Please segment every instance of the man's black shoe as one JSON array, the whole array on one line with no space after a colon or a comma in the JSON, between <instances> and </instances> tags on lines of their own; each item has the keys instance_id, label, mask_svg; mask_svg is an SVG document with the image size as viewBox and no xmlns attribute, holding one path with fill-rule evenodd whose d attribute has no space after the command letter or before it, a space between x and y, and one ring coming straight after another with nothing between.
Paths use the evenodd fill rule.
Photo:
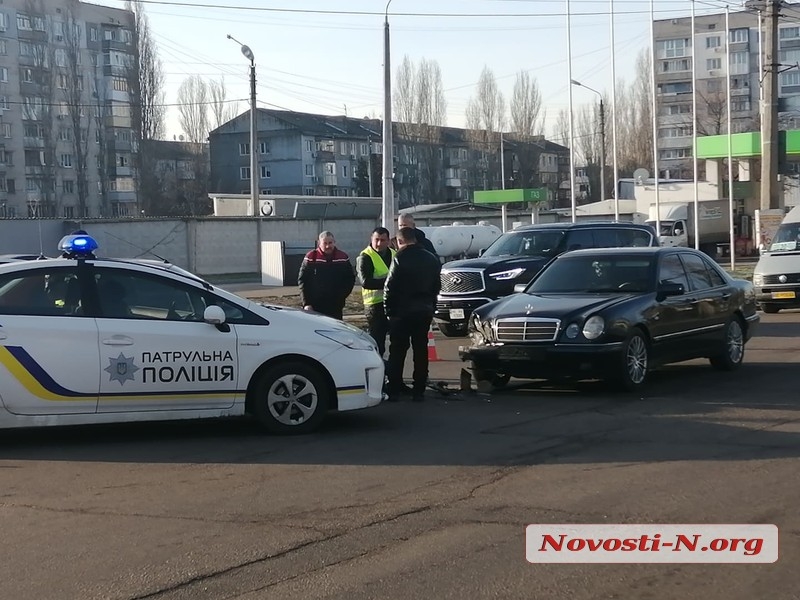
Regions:
<instances>
[{"instance_id":1,"label":"man's black shoe","mask_svg":"<svg viewBox=\"0 0 800 600\"><path fill-rule=\"evenodd\" d=\"M399 392L404 395L411 396L415 395L413 389L409 386L403 383L399 389Z\"/></svg>"},{"instance_id":2,"label":"man's black shoe","mask_svg":"<svg viewBox=\"0 0 800 600\"><path fill-rule=\"evenodd\" d=\"M425 399L424 393L420 392L414 392L412 396L412 401L415 402L423 402Z\"/></svg>"}]
</instances>

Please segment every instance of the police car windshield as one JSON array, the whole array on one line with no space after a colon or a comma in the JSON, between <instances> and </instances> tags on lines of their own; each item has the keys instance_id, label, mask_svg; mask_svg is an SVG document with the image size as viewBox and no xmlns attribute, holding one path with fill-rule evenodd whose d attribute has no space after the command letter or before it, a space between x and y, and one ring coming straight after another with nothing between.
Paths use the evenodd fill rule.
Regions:
<instances>
[{"instance_id":1,"label":"police car windshield","mask_svg":"<svg viewBox=\"0 0 800 600\"><path fill-rule=\"evenodd\" d=\"M554 256L564 235L564 230L537 230L506 233L496 240L482 255L486 257L509 255L518 256L539 256L543 257Z\"/></svg>"}]
</instances>

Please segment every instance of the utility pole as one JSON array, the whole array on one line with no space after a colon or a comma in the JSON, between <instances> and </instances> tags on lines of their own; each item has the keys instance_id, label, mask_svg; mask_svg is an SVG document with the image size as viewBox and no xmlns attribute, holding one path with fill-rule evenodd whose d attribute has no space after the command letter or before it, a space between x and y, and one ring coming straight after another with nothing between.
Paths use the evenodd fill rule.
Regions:
<instances>
[{"instance_id":1,"label":"utility pole","mask_svg":"<svg viewBox=\"0 0 800 600\"><path fill-rule=\"evenodd\" d=\"M372 137L368 136L368 173L369 197L375 197L374 192L373 182L372 163L372 145L371 138Z\"/></svg>"},{"instance_id":2,"label":"utility pole","mask_svg":"<svg viewBox=\"0 0 800 600\"><path fill-rule=\"evenodd\" d=\"M778 81L777 72L779 60L778 53L778 33L779 11L781 0L765 0L765 26L763 50L764 54L762 81L763 97L760 108L761 124L762 158L761 162L760 207L764 210L781 208L781 197L778 179L778 142L779 138L778 127Z\"/></svg>"},{"instance_id":3,"label":"utility pole","mask_svg":"<svg viewBox=\"0 0 800 600\"><path fill-rule=\"evenodd\" d=\"M388 18L388 10L392 0L389 0L386 5L384 29L384 114L382 135L383 139L383 178L382 201L382 227L391 228L395 218L394 213L394 202L393 157L391 79L390 54L390 30Z\"/></svg>"},{"instance_id":4,"label":"utility pole","mask_svg":"<svg viewBox=\"0 0 800 600\"><path fill-rule=\"evenodd\" d=\"M250 62L250 171L252 214L254 216L260 216L259 203L259 185L260 179L258 169L257 149L256 88L256 69L254 59L254 54L248 45L243 44L238 40L229 34L226 37L239 44L242 53Z\"/></svg>"},{"instance_id":5,"label":"utility pole","mask_svg":"<svg viewBox=\"0 0 800 600\"><path fill-rule=\"evenodd\" d=\"M605 125L605 116L603 99L601 95L599 105L600 127L601 142L600 151L600 177L601 197L601 201L605 201L606 197L605 184Z\"/></svg>"}]
</instances>

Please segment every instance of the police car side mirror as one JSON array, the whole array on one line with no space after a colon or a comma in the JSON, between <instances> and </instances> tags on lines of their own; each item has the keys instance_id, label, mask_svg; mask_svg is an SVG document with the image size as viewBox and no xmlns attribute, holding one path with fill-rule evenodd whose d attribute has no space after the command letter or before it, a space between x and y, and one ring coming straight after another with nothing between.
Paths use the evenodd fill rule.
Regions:
<instances>
[{"instance_id":1,"label":"police car side mirror","mask_svg":"<svg viewBox=\"0 0 800 600\"><path fill-rule=\"evenodd\" d=\"M214 325L220 325L224 324L226 320L226 316L224 310L220 307L215 305L207 306L204 312L203 319L205 322Z\"/></svg>"},{"instance_id":2,"label":"police car side mirror","mask_svg":"<svg viewBox=\"0 0 800 600\"><path fill-rule=\"evenodd\" d=\"M514 293L524 293L526 289L529 285L525 283L519 283L514 285Z\"/></svg>"}]
</instances>

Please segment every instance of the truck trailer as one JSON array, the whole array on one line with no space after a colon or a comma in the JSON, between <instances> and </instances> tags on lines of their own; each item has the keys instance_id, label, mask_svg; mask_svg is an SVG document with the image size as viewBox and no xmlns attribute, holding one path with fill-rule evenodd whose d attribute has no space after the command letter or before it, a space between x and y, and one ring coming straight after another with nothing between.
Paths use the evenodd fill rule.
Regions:
<instances>
[{"instance_id":1,"label":"truck trailer","mask_svg":"<svg viewBox=\"0 0 800 600\"><path fill-rule=\"evenodd\" d=\"M695 247L695 210L694 202L669 202L659 204L660 227L659 240L661 246L670 247L676 246ZM728 200L703 200L698 203L699 225L699 249L713 257L717 254L717 246L721 244L728 244L730 240L730 206ZM651 203L647 224L656 227L656 205Z\"/></svg>"}]
</instances>

